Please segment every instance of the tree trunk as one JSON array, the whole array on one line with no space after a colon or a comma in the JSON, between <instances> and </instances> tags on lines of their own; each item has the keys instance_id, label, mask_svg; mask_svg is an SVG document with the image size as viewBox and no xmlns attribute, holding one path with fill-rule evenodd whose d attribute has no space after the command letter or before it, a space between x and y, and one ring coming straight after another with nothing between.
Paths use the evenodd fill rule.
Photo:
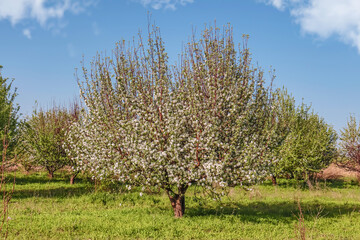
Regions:
<instances>
[{"instance_id":1,"label":"tree trunk","mask_svg":"<svg viewBox=\"0 0 360 240\"><path fill-rule=\"evenodd\" d=\"M174 196L169 197L171 204L173 208L175 218L180 218L184 215L185 211L185 196L183 195L179 195L177 194Z\"/></svg>"},{"instance_id":2,"label":"tree trunk","mask_svg":"<svg viewBox=\"0 0 360 240\"><path fill-rule=\"evenodd\" d=\"M273 175L272 174L271 178L273 186L277 186L277 180L275 176Z\"/></svg>"},{"instance_id":3,"label":"tree trunk","mask_svg":"<svg viewBox=\"0 0 360 240\"><path fill-rule=\"evenodd\" d=\"M70 185L73 185L74 183L75 178L76 176L75 175L71 175L70 178Z\"/></svg>"},{"instance_id":4,"label":"tree trunk","mask_svg":"<svg viewBox=\"0 0 360 240\"><path fill-rule=\"evenodd\" d=\"M359 185L360 185L360 172L357 172L356 175L357 180Z\"/></svg>"},{"instance_id":5,"label":"tree trunk","mask_svg":"<svg viewBox=\"0 0 360 240\"><path fill-rule=\"evenodd\" d=\"M75 179L79 173L79 171L75 172L74 171L70 177L70 185L73 185L75 183Z\"/></svg>"},{"instance_id":6,"label":"tree trunk","mask_svg":"<svg viewBox=\"0 0 360 240\"><path fill-rule=\"evenodd\" d=\"M170 188L166 189L166 191L170 200L174 213L175 218L180 218L184 215L185 211L185 193L188 187L188 185L183 185L179 187L178 188L178 194L173 192Z\"/></svg>"},{"instance_id":7,"label":"tree trunk","mask_svg":"<svg viewBox=\"0 0 360 240\"><path fill-rule=\"evenodd\" d=\"M311 178L307 178L306 182L309 188L309 190L313 190L314 188L312 183L310 179Z\"/></svg>"},{"instance_id":8,"label":"tree trunk","mask_svg":"<svg viewBox=\"0 0 360 240\"><path fill-rule=\"evenodd\" d=\"M48 177L49 179L53 179L54 177L54 172L53 171L49 171L48 173Z\"/></svg>"}]
</instances>

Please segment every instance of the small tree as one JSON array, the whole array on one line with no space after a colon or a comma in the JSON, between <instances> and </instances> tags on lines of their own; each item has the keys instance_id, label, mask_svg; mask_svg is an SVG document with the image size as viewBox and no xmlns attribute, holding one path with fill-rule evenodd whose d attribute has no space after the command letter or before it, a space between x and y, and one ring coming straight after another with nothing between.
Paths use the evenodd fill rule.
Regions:
<instances>
[{"instance_id":1,"label":"small tree","mask_svg":"<svg viewBox=\"0 0 360 240\"><path fill-rule=\"evenodd\" d=\"M17 95L16 87L12 93L12 85L13 81L9 82L9 78L2 78L1 72L2 66L0 66L0 138L4 139L6 134L7 144L7 150L6 159L13 158L14 154L15 147L17 143L18 137L18 120L19 116L18 112L20 107L14 102ZM2 143L0 146L0 152L2 153L4 150Z\"/></svg>"},{"instance_id":2,"label":"small tree","mask_svg":"<svg viewBox=\"0 0 360 240\"><path fill-rule=\"evenodd\" d=\"M358 175L358 179L360 179L360 123L359 126L354 116L350 115L350 119L347 123L347 127L340 131L341 136L340 137L340 152L342 159L338 163L338 165L349 170L356 171Z\"/></svg>"},{"instance_id":3,"label":"small tree","mask_svg":"<svg viewBox=\"0 0 360 240\"><path fill-rule=\"evenodd\" d=\"M299 106L295 107L295 100L284 91L278 95L278 115L277 130L280 141L277 149L275 150L278 160L274 166L273 175L290 175L296 178L305 179L309 187L312 188L311 180L314 174L327 167L334 160L336 153L336 142L337 136L333 128L326 124L325 121L312 111L311 108L303 103Z\"/></svg>"},{"instance_id":4,"label":"small tree","mask_svg":"<svg viewBox=\"0 0 360 240\"><path fill-rule=\"evenodd\" d=\"M66 143L65 139L67 131L72 123L77 121L79 116L79 108L76 103L69 111L65 108L58 107L54 104L52 108L46 111L41 108L38 112L36 109L28 121L23 133L23 144L28 152L33 158L35 163L45 168L48 172L50 180L53 176L55 171L65 166L70 166L72 171L70 183L73 183L78 171L73 171L74 163L65 151Z\"/></svg>"},{"instance_id":5,"label":"small tree","mask_svg":"<svg viewBox=\"0 0 360 240\"><path fill-rule=\"evenodd\" d=\"M243 47L238 53L235 49L231 27L225 27L222 32L217 28L206 28L199 40L195 36L186 46L178 65L172 66L168 63L168 58L158 28L154 27L150 30L147 48L140 37L138 45L127 47L125 42L119 42L112 58L97 56L92 63L90 72L84 67L84 81L79 83L81 94L87 109L81 121L72 126L69 136L70 141L74 139L75 158L81 169L88 170L96 179L113 178L129 185L154 186L161 188L167 192L176 217L183 216L185 209L185 193L190 185L195 184L213 192L220 188L237 185L251 185L267 176L271 160L269 153L269 147L272 140L271 116L271 100L269 88L265 85L262 71L252 67L250 54L245 41Z\"/></svg>"}]
</instances>

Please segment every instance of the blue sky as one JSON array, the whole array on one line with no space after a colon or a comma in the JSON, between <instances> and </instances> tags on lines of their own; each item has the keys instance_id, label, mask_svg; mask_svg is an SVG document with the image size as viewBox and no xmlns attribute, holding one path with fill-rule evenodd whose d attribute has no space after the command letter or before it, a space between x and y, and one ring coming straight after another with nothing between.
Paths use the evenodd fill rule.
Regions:
<instances>
[{"instance_id":1,"label":"blue sky","mask_svg":"<svg viewBox=\"0 0 360 240\"><path fill-rule=\"evenodd\" d=\"M111 52L116 42L122 39L129 40L141 29L146 33L148 21L147 11L151 12L152 18L160 28L171 60L176 60L182 46L189 38L193 30L201 31L204 25L216 21L218 26L230 23L233 27L236 41L241 41L242 34L250 34L249 46L255 60L265 71L269 71L272 66L276 71L275 87L285 86L295 97L297 101L311 104L316 111L338 130L345 126L350 113L360 117L360 90L360 1L354 0L174 0L0 0L0 65L4 66L2 73L3 77L15 78L14 84L18 89L18 102L24 115L31 114L36 101L42 106L48 106L53 100L65 104L79 94L75 76L75 68L80 68L83 56L87 64L97 52Z\"/></svg>"}]
</instances>

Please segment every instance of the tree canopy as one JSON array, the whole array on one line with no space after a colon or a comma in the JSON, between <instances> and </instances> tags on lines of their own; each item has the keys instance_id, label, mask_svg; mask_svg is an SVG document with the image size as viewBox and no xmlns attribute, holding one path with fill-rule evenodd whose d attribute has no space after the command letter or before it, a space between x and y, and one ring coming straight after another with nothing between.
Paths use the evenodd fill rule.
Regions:
<instances>
[{"instance_id":1,"label":"tree canopy","mask_svg":"<svg viewBox=\"0 0 360 240\"><path fill-rule=\"evenodd\" d=\"M4 78L1 73L2 66L0 64L0 132L1 142L6 138L7 146L7 158L13 158L14 154L15 147L18 139L18 129L19 111L20 107L15 103L15 99L17 95L16 88L14 90L12 87L13 80L9 80L9 78ZM1 153L3 153L4 147L1 143L0 148Z\"/></svg>"},{"instance_id":2,"label":"tree canopy","mask_svg":"<svg viewBox=\"0 0 360 240\"><path fill-rule=\"evenodd\" d=\"M191 41L184 46L180 62L175 65L169 64L167 54L158 27L150 29L147 45L140 36L137 43L128 45L123 41L118 43L111 57L96 55L90 69L83 68L84 76L83 80L79 79L79 84L86 111L81 121L73 125L69 138L77 154L74 155L81 169L91 172L95 179L112 178L129 185L156 186L165 190L169 197L176 217L181 217L185 209L185 192L192 183L210 191L229 186L254 184L268 175L268 169L272 162L269 146L273 136L271 125L272 112L270 84L265 85L262 69L253 67L246 37L241 48L237 50L235 46L231 26L220 29L215 27L206 28L199 37L193 36Z\"/></svg>"},{"instance_id":3,"label":"tree canopy","mask_svg":"<svg viewBox=\"0 0 360 240\"><path fill-rule=\"evenodd\" d=\"M311 110L311 107L303 103L297 106L293 97L288 94L286 90L278 90L276 94L276 102L277 116L276 127L277 145L274 150L274 154L276 155L277 161L273 167L273 176L279 176L290 175L295 178L307 180L309 187L312 187L310 180L314 174L329 166L336 156L337 150L336 142L337 135L333 128L326 123L325 120Z\"/></svg>"},{"instance_id":4,"label":"tree canopy","mask_svg":"<svg viewBox=\"0 0 360 240\"><path fill-rule=\"evenodd\" d=\"M67 145L66 135L72 123L78 121L80 108L77 104L73 104L72 108L68 109L64 107L61 107L54 104L52 108L45 110L42 109L34 111L31 117L27 120L22 132L22 144L25 149L28 156L25 156L33 160L33 164L44 167L48 172L51 179L55 171L65 166L75 167L76 163L68 156L72 153L66 153L65 149L71 150L71 146ZM75 170L72 175L77 174Z\"/></svg>"}]
</instances>

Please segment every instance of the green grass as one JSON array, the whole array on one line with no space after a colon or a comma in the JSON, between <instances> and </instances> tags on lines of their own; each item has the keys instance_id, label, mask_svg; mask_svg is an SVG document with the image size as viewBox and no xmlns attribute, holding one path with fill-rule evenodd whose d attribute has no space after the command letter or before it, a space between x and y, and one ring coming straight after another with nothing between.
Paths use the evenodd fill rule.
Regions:
<instances>
[{"instance_id":1,"label":"green grass","mask_svg":"<svg viewBox=\"0 0 360 240\"><path fill-rule=\"evenodd\" d=\"M296 182L282 180L278 187L273 187L269 182L254 187L252 191L245 191L238 188L231 189L229 198L225 197L219 202L208 199L199 199L193 196L193 189L190 189L186 199L186 213L182 219L175 219L168 199L164 193L150 193L140 196L139 191L125 192L119 188L116 192L94 191L94 185L84 180L79 182L72 186L68 184L68 179L60 176L50 182L44 174L23 175L18 173L16 177L16 185L9 211L8 234L8 239L299 239L298 215L299 217L298 200L300 202L304 217L306 239L360 239L360 189L356 182L346 181L337 181L322 183L318 190L310 191Z\"/></svg>"}]
</instances>

